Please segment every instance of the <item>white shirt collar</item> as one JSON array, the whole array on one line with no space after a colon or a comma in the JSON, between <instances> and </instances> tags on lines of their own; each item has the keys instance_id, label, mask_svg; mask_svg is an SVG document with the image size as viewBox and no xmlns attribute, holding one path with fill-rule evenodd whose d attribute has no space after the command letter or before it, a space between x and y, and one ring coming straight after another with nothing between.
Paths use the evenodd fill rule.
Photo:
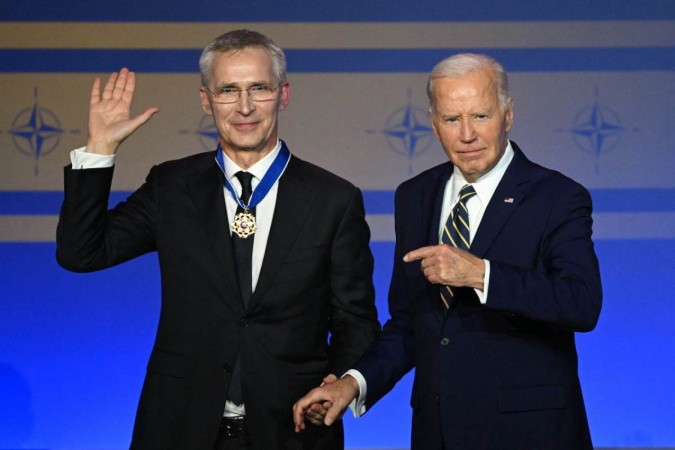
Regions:
<instances>
[{"instance_id":1,"label":"white shirt collar","mask_svg":"<svg viewBox=\"0 0 675 450\"><path fill-rule=\"evenodd\" d=\"M475 190L478 197L483 205L487 205L495 191L505 172L513 158L514 152L510 142L507 139L507 145L503 155L495 166L489 171L483 175L475 182L471 183ZM468 183L456 165L454 167L451 181L452 185L453 200L450 204L454 204L457 202L461 188Z\"/></svg>"},{"instance_id":2,"label":"white shirt collar","mask_svg":"<svg viewBox=\"0 0 675 450\"><path fill-rule=\"evenodd\" d=\"M246 170L245 171L250 173L254 176L252 183L252 188L254 189L271 166L281 149L281 141L277 139L277 142L274 148L264 157ZM239 195L240 193L241 186L235 175L238 171L243 171L245 170L241 168L229 158L227 154L223 151L223 158L225 169L225 175L237 189Z\"/></svg>"}]
</instances>

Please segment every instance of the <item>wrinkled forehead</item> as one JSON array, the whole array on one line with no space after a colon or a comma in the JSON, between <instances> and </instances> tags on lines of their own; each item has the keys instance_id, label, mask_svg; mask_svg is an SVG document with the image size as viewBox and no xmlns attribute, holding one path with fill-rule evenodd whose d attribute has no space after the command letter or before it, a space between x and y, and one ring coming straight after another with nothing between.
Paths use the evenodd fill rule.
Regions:
<instances>
[{"instance_id":1,"label":"wrinkled forehead","mask_svg":"<svg viewBox=\"0 0 675 450\"><path fill-rule=\"evenodd\" d=\"M454 104L471 103L480 103L488 106L495 103L499 103L498 91L495 77L491 73L484 71L476 71L474 72L460 76L443 76L435 77L430 85L431 91L431 95L430 99L432 107L444 105L447 106Z\"/></svg>"},{"instance_id":2,"label":"wrinkled forehead","mask_svg":"<svg viewBox=\"0 0 675 450\"><path fill-rule=\"evenodd\" d=\"M211 75L213 79L222 82L230 83L243 82L262 82L271 83L276 80L271 56L265 49L257 47L248 47L243 49L231 50L220 52L214 55L213 63L211 67Z\"/></svg>"}]
</instances>

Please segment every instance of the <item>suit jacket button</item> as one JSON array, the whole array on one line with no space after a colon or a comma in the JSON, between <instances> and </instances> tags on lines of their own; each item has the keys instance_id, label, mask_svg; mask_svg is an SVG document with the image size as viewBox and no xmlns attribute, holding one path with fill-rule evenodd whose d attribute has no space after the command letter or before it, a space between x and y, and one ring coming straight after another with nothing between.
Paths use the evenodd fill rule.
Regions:
<instances>
[{"instance_id":1,"label":"suit jacket button","mask_svg":"<svg viewBox=\"0 0 675 450\"><path fill-rule=\"evenodd\" d=\"M246 318L241 318L240 321L240 326L242 327L246 327L248 326L248 322L247 322Z\"/></svg>"},{"instance_id":2,"label":"suit jacket button","mask_svg":"<svg viewBox=\"0 0 675 450\"><path fill-rule=\"evenodd\" d=\"M449 338L445 337L447 338L442 338L440 342L442 346L446 346L451 342Z\"/></svg>"},{"instance_id":3,"label":"suit jacket button","mask_svg":"<svg viewBox=\"0 0 675 450\"><path fill-rule=\"evenodd\" d=\"M227 363L223 365L223 368L224 372L229 373L231 372L232 368L229 364L227 364Z\"/></svg>"},{"instance_id":4,"label":"suit jacket button","mask_svg":"<svg viewBox=\"0 0 675 450\"><path fill-rule=\"evenodd\" d=\"M435 404L439 404L440 402L440 398L439 396L435 396L434 401Z\"/></svg>"}]
</instances>

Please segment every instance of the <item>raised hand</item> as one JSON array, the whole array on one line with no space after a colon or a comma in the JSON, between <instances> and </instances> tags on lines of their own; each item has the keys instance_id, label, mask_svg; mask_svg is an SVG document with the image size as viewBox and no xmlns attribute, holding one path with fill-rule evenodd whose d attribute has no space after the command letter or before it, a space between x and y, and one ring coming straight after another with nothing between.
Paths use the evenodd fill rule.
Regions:
<instances>
[{"instance_id":1,"label":"raised hand","mask_svg":"<svg viewBox=\"0 0 675 450\"><path fill-rule=\"evenodd\" d=\"M118 72L111 73L101 94L100 89L101 81L97 77L92 86L89 113L89 138L86 150L87 152L105 155L114 155L121 143L160 110L156 107L151 107L135 117L130 117L130 112L135 90L136 79L135 73L123 68Z\"/></svg>"}]
</instances>

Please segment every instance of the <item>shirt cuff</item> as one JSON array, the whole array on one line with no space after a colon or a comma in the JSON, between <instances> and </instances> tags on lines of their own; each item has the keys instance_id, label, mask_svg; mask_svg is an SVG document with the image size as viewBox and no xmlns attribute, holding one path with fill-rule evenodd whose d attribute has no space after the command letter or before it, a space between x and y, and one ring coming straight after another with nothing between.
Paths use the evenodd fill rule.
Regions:
<instances>
[{"instance_id":1,"label":"shirt cuff","mask_svg":"<svg viewBox=\"0 0 675 450\"><path fill-rule=\"evenodd\" d=\"M102 155L86 152L86 147L82 147L71 151L70 156L72 168L76 170L82 169L105 168L113 167L115 156L113 155Z\"/></svg>"},{"instance_id":2,"label":"shirt cuff","mask_svg":"<svg viewBox=\"0 0 675 450\"><path fill-rule=\"evenodd\" d=\"M473 289L476 293L481 304L487 304L488 291L490 272L490 262L487 260L483 260L485 264L484 284L482 291L478 289Z\"/></svg>"},{"instance_id":3,"label":"shirt cuff","mask_svg":"<svg viewBox=\"0 0 675 450\"><path fill-rule=\"evenodd\" d=\"M348 375L349 375L356 379L358 383L359 387L359 396L350 403L349 407L352 412L354 417L357 418L361 417L366 412L366 408L365 404L367 391L367 384L365 379L359 371L354 369L350 369L341 377L343 378Z\"/></svg>"}]
</instances>

